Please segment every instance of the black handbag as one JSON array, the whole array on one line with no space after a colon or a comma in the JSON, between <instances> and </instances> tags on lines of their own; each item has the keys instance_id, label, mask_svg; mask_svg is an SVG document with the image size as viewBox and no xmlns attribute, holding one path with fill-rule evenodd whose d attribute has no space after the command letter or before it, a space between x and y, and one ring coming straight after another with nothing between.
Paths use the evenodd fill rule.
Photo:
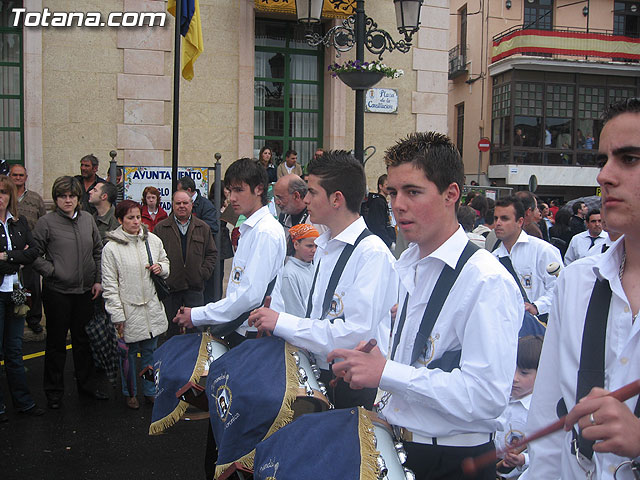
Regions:
<instances>
[{"instance_id":1,"label":"black handbag","mask_svg":"<svg viewBox=\"0 0 640 480\"><path fill-rule=\"evenodd\" d=\"M158 298L161 301L168 297L170 295L170 291L169 287L167 283L163 278L149 270L150 275L155 287ZM148 256L149 265L153 265L153 262L150 249L149 244L147 240L145 240L145 244Z\"/></svg>"}]
</instances>

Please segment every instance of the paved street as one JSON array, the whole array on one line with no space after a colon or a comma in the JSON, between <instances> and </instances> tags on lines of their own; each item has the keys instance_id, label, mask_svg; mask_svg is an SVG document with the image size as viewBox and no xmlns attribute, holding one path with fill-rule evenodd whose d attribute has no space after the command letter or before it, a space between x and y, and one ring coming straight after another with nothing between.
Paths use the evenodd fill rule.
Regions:
<instances>
[{"instance_id":1,"label":"paved street","mask_svg":"<svg viewBox=\"0 0 640 480\"><path fill-rule=\"evenodd\" d=\"M7 401L9 421L0 425L0 476L1 480L96 479L159 478L163 479L200 480L204 477L203 458L207 430L206 421L181 421L162 435L149 437L148 432L152 409L141 401L141 408L136 411L127 408L119 388L113 390L105 384L105 389L110 389L112 397L109 401L96 401L78 397L73 376L73 361L68 351L65 375L65 396L61 410L46 409L46 399L42 388L43 356L26 360L27 378L38 405L47 410L43 417L31 418L17 413L11 407L4 369L0 375L0 382ZM28 342L24 344L24 355L44 351L44 342Z\"/></svg>"}]
</instances>

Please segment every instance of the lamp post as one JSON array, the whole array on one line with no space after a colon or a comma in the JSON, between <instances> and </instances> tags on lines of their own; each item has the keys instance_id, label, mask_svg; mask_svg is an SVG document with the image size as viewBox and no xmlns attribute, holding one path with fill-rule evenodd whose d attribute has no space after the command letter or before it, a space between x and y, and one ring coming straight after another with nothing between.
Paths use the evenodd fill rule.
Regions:
<instances>
[{"instance_id":1,"label":"lamp post","mask_svg":"<svg viewBox=\"0 0 640 480\"><path fill-rule=\"evenodd\" d=\"M389 33L379 28L372 18L365 15L365 0L357 0L355 14L349 17L338 26L332 28L323 36L316 33L307 34L308 45L315 46L322 44L326 47L332 46L338 51L337 56L356 47L356 61L363 64L365 47L381 60L384 52L396 50L406 54L410 49L413 35L418 31L420 11L423 0L394 0L398 31L405 37L398 41L394 41ZM355 156L360 162L364 162L364 125L365 89L356 89L355 107L354 146ZM338 6L343 0L296 0L296 7L299 22L309 25L320 22L322 9L325 1Z\"/></svg>"}]
</instances>

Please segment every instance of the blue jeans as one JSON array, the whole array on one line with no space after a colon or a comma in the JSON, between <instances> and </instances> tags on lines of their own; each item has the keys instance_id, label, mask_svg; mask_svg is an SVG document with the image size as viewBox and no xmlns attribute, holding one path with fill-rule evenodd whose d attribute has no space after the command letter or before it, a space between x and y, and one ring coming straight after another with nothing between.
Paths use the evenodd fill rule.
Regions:
<instances>
[{"instance_id":1,"label":"blue jeans","mask_svg":"<svg viewBox=\"0 0 640 480\"><path fill-rule=\"evenodd\" d=\"M137 342L127 343L129 350L129 373L132 384L133 392L129 392L123 368L122 358L120 358L120 364L122 383L122 391L124 396L136 396L137 390L137 384L138 372L143 369L148 365L153 366L153 354L157 346L158 338L153 338ZM143 386L143 392L145 396L155 397L156 392L155 383L142 378ZM136 358L139 351L141 358L141 367L138 371L136 368Z\"/></svg>"},{"instance_id":2,"label":"blue jeans","mask_svg":"<svg viewBox=\"0 0 640 480\"><path fill-rule=\"evenodd\" d=\"M20 411L25 411L35 406L35 402L27 386L26 377L23 361L22 343L24 328L24 317L18 317L13 313L14 306L10 298L11 292L0 292L0 351L4 354L5 369L10 392L14 407ZM6 409L2 392L0 389L0 413Z\"/></svg>"}]
</instances>

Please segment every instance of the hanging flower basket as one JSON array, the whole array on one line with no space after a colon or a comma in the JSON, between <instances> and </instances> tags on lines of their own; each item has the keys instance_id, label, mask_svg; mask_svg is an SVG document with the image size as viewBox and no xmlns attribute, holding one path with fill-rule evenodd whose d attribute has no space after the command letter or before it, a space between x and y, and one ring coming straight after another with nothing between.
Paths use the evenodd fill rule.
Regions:
<instances>
[{"instance_id":1,"label":"hanging flower basket","mask_svg":"<svg viewBox=\"0 0 640 480\"><path fill-rule=\"evenodd\" d=\"M366 90L372 87L380 81L385 75L379 72L353 71L355 72L342 72L337 75L346 85L355 90Z\"/></svg>"},{"instance_id":2,"label":"hanging flower basket","mask_svg":"<svg viewBox=\"0 0 640 480\"><path fill-rule=\"evenodd\" d=\"M350 61L342 65L336 63L329 66L328 69L333 77L337 77L354 90L365 90L370 88L380 81L383 77L392 78L397 78L405 74L402 70L389 67L379 61L367 62L361 62L357 61Z\"/></svg>"}]
</instances>

